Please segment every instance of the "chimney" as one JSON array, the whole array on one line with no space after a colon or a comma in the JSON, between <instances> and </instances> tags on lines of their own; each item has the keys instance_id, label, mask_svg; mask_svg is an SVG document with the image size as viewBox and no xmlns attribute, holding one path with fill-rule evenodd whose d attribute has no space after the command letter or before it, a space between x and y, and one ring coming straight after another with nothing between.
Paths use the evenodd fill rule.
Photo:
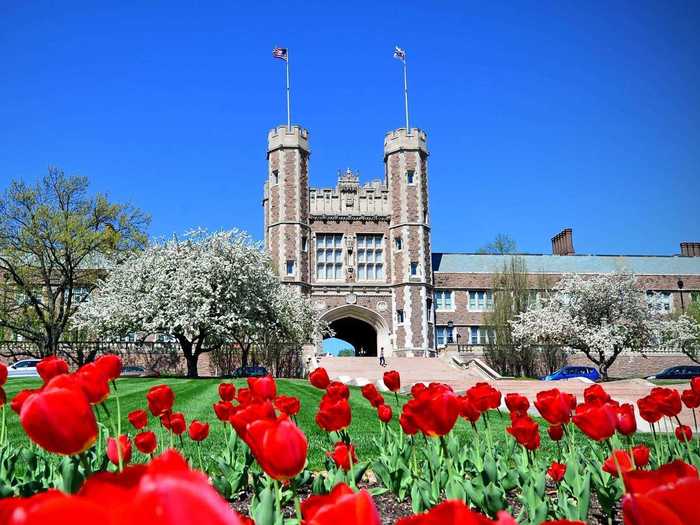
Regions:
<instances>
[{"instance_id":1,"label":"chimney","mask_svg":"<svg viewBox=\"0 0 700 525\"><path fill-rule=\"evenodd\" d=\"M571 228L566 228L552 238L552 253L555 255L572 255L575 253L573 245L573 237Z\"/></svg>"},{"instance_id":2,"label":"chimney","mask_svg":"<svg viewBox=\"0 0 700 525\"><path fill-rule=\"evenodd\" d=\"M700 257L700 242L682 242L680 244L681 252L681 256L690 257Z\"/></svg>"}]
</instances>

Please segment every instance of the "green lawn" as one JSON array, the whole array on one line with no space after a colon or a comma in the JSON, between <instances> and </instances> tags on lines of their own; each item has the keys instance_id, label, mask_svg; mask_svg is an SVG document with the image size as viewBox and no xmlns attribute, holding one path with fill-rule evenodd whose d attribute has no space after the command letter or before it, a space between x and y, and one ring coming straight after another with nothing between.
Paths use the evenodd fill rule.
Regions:
<instances>
[{"instance_id":1,"label":"green lawn","mask_svg":"<svg viewBox=\"0 0 700 525\"><path fill-rule=\"evenodd\" d=\"M204 444L207 453L213 455L220 454L225 442L226 433L223 424L217 420L211 405L218 400L218 379L156 379L124 378L117 382L122 416L122 432L128 432L133 438L134 430L126 418L127 413L137 408L147 408L145 394L150 387L163 383L169 384L176 394L174 411L184 412L187 423L194 418L211 423L211 434ZM313 387L305 380L282 380L277 381L279 394L297 396L301 401L301 410L297 417L300 426L306 434L309 441L309 462L312 469L322 469L325 451L331 449L328 435L319 429L314 419L323 392ZM351 386L352 423L349 430L360 460L370 460L379 452L372 439L380 432L376 412L362 396L359 388ZM14 412L7 410L8 434L10 442L29 443ZM497 440L512 440L503 430L509 423L508 415L494 412L490 415L491 429ZM21 389L38 387L42 383L35 379L10 379L5 387L9 400ZM456 428L462 440L473 439L473 432L468 423L460 419ZM194 458L196 453L194 445L184 434L184 454ZM393 427L398 428L397 413L393 395L384 395L394 411ZM116 402L113 394L108 401L109 410L116 415ZM543 446L552 448L552 443L547 439L543 439ZM142 455L134 450L134 460L143 459ZM237 379L236 386L243 386L245 382ZM480 420L479 429L483 437L483 424ZM401 404L407 399L403 396L398 396ZM105 417L100 411L100 417L106 421Z\"/></svg>"}]
</instances>

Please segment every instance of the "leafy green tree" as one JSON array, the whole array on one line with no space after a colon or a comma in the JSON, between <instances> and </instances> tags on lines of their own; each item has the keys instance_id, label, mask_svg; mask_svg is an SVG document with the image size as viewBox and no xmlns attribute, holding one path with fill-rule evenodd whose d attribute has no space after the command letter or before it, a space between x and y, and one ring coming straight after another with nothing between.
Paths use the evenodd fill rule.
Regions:
<instances>
[{"instance_id":1,"label":"leafy green tree","mask_svg":"<svg viewBox=\"0 0 700 525\"><path fill-rule=\"evenodd\" d=\"M150 219L139 210L128 205L112 203L104 194L88 195L88 178L75 176L67 176L59 169L49 168L47 175L33 185L15 180L0 197L0 288L3 303L0 309L0 327L33 343L35 348L21 353L38 358L57 353L62 336L70 327L71 320L84 296L84 286L95 281L99 273L127 254L144 247L147 241L146 228ZM67 355L79 364L90 358ZM16 357L11 349L5 357Z\"/></svg>"},{"instance_id":2,"label":"leafy green tree","mask_svg":"<svg viewBox=\"0 0 700 525\"><path fill-rule=\"evenodd\" d=\"M499 233L493 241L482 247L478 251L478 253L485 254L512 254L517 252L517 243L509 234Z\"/></svg>"},{"instance_id":3,"label":"leafy green tree","mask_svg":"<svg viewBox=\"0 0 700 525\"><path fill-rule=\"evenodd\" d=\"M355 353L353 348L344 348L339 351L338 354L339 357L352 357L356 354Z\"/></svg>"}]
</instances>

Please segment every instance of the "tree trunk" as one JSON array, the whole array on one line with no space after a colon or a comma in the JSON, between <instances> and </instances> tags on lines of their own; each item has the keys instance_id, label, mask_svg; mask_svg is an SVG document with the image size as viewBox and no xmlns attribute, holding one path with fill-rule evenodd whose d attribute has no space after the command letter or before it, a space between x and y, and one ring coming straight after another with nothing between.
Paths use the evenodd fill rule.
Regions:
<instances>
[{"instance_id":1,"label":"tree trunk","mask_svg":"<svg viewBox=\"0 0 700 525\"><path fill-rule=\"evenodd\" d=\"M198 359L199 355L195 353L188 356L186 354L187 370L187 378L195 378L199 377L198 374Z\"/></svg>"}]
</instances>

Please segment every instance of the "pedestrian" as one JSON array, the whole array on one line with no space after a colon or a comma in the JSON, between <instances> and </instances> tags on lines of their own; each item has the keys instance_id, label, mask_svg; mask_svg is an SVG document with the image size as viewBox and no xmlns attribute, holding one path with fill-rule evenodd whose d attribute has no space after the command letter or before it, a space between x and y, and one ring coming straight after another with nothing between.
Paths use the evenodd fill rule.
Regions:
<instances>
[{"instance_id":1,"label":"pedestrian","mask_svg":"<svg viewBox=\"0 0 700 525\"><path fill-rule=\"evenodd\" d=\"M380 366L385 367L386 367L386 362L384 354L384 349L382 346L380 350L379 362Z\"/></svg>"}]
</instances>

